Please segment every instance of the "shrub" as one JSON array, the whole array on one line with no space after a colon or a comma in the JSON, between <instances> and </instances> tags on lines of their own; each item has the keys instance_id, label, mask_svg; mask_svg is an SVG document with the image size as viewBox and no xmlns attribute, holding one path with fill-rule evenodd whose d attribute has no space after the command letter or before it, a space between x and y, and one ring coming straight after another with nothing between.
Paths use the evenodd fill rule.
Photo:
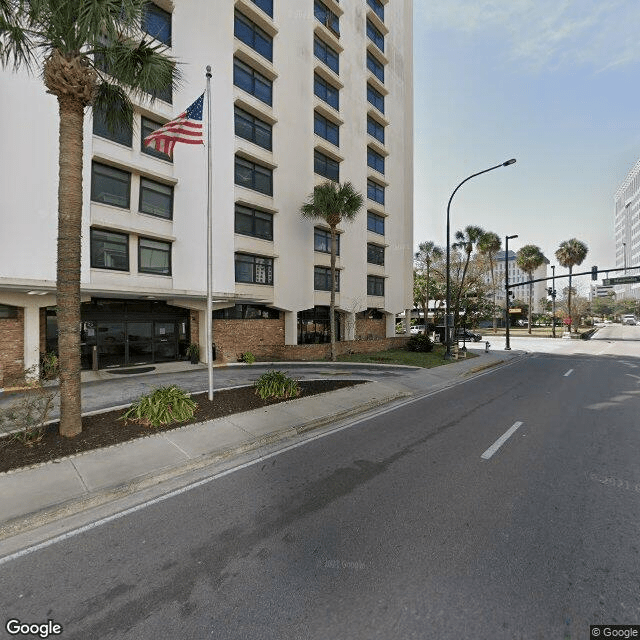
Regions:
<instances>
[{"instance_id":1,"label":"shrub","mask_svg":"<svg viewBox=\"0 0 640 640\"><path fill-rule=\"evenodd\" d=\"M275 398L286 398L297 397L301 391L300 386L298 381L286 375L283 371L271 370L263 374L255 383L256 393L263 400Z\"/></svg>"},{"instance_id":2,"label":"shrub","mask_svg":"<svg viewBox=\"0 0 640 640\"><path fill-rule=\"evenodd\" d=\"M197 407L197 403L190 398L186 392L174 385L158 388L150 394L141 396L119 419L139 424L156 427L173 423L183 422L192 418Z\"/></svg>"},{"instance_id":3,"label":"shrub","mask_svg":"<svg viewBox=\"0 0 640 640\"><path fill-rule=\"evenodd\" d=\"M53 352L47 352L41 356L41 377L47 380L51 380L57 378L59 373L59 363L57 355Z\"/></svg>"},{"instance_id":4,"label":"shrub","mask_svg":"<svg viewBox=\"0 0 640 640\"><path fill-rule=\"evenodd\" d=\"M240 362L243 362L249 364L253 364L256 360L255 355L248 351L241 354L240 359L239 357Z\"/></svg>"},{"instance_id":5,"label":"shrub","mask_svg":"<svg viewBox=\"0 0 640 640\"><path fill-rule=\"evenodd\" d=\"M433 344L431 340L427 335L422 334L418 334L411 337L407 342L407 348L409 351L420 352L431 352L433 349Z\"/></svg>"}]
</instances>

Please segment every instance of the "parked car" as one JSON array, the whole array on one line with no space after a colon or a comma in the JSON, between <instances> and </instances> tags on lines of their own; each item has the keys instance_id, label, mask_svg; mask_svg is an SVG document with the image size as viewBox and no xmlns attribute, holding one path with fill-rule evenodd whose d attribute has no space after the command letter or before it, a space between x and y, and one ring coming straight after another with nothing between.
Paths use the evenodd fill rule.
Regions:
<instances>
[{"instance_id":1,"label":"parked car","mask_svg":"<svg viewBox=\"0 0 640 640\"><path fill-rule=\"evenodd\" d=\"M456 334L458 340L462 340L478 342L482 340L482 336L480 333L469 330L468 329L458 328Z\"/></svg>"},{"instance_id":2,"label":"parked car","mask_svg":"<svg viewBox=\"0 0 640 640\"><path fill-rule=\"evenodd\" d=\"M636 325L636 320L635 315L631 314L627 314L623 316L622 317L622 324L625 325Z\"/></svg>"},{"instance_id":3,"label":"parked car","mask_svg":"<svg viewBox=\"0 0 640 640\"><path fill-rule=\"evenodd\" d=\"M415 335L424 333L425 329L425 325L423 324L416 324L418 325L413 325L410 329L410 334Z\"/></svg>"}]
</instances>

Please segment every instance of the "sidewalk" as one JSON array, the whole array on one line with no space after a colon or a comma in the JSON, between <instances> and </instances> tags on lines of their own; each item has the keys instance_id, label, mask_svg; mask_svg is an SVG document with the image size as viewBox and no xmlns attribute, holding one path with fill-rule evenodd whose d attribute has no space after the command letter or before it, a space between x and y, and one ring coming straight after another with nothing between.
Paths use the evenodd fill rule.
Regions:
<instances>
[{"instance_id":1,"label":"sidewalk","mask_svg":"<svg viewBox=\"0 0 640 640\"><path fill-rule=\"evenodd\" d=\"M111 501L218 462L229 460L268 445L295 438L319 428L357 415L389 403L436 391L523 356L521 351L485 353L481 350L470 349L479 356L432 369L418 369L411 367L397 367L399 374L382 381L376 380L360 385L205 422L151 435L147 437L28 468L0 474L0 540L56 520ZM342 368L342 364L330 363L332 368ZM353 365L344 367L353 372ZM179 379L180 371L174 374Z\"/></svg>"}]
</instances>

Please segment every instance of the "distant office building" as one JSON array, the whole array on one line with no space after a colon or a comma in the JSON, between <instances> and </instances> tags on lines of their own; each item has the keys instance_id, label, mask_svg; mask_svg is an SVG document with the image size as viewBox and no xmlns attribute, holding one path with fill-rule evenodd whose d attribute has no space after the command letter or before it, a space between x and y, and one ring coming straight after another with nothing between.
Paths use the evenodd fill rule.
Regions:
<instances>
[{"instance_id":1,"label":"distant office building","mask_svg":"<svg viewBox=\"0 0 640 640\"><path fill-rule=\"evenodd\" d=\"M521 300L528 303L529 297L529 285L518 285L531 279L530 276L525 272L521 270L516 261L516 253L510 250L508 255L509 285L515 285L511 289L514 293L512 300ZM501 251L496 254L495 261L495 276L498 289L496 299L497 304L503 307L505 306L505 252ZM545 281L534 283L533 298L533 313L540 313L543 311L541 300L547 297L546 288L548 285ZM533 279L547 278L547 266L549 262L545 257L545 262L534 272Z\"/></svg>"},{"instance_id":2,"label":"distant office building","mask_svg":"<svg viewBox=\"0 0 640 640\"><path fill-rule=\"evenodd\" d=\"M605 298L612 295L615 295L615 286L606 286L602 285L592 284L590 288L590 301L599 298Z\"/></svg>"},{"instance_id":3,"label":"distant office building","mask_svg":"<svg viewBox=\"0 0 640 640\"><path fill-rule=\"evenodd\" d=\"M615 195L615 207L614 222L616 261L616 267L625 269L615 273L611 277L625 275L640 275L640 270L629 268L640 264L640 159L628 174L618 189ZM615 286L615 291L618 298L640 298L640 283L627 284Z\"/></svg>"}]
</instances>

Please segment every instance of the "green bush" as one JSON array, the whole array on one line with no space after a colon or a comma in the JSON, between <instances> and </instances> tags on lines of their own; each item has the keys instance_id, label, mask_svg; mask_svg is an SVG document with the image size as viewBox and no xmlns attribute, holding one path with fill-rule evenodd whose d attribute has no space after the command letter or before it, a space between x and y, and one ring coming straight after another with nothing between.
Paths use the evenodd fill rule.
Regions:
<instances>
[{"instance_id":1,"label":"green bush","mask_svg":"<svg viewBox=\"0 0 640 640\"><path fill-rule=\"evenodd\" d=\"M174 385L158 388L150 394L141 396L119 419L139 424L156 427L173 423L183 422L192 418L197 407L197 403L190 398L186 392Z\"/></svg>"},{"instance_id":2,"label":"green bush","mask_svg":"<svg viewBox=\"0 0 640 640\"><path fill-rule=\"evenodd\" d=\"M41 377L47 380L51 380L57 378L59 374L59 363L57 355L53 352L47 352L41 355Z\"/></svg>"},{"instance_id":3,"label":"green bush","mask_svg":"<svg viewBox=\"0 0 640 640\"><path fill-rule=\"evenodd\" d=\"M431 352L433 349L433 344L431 340L427 335L422 334L418 334L411 337L407 342L407 348L409 351L420 352Z\"/></svg>"},{"instance_id":4,"label":"green bush","mask_svg":"<svg viewBox=\"0 0 640 640\"><path fill-rule=\"evenodd\" d=\"M244 352L246 353L242 353L239 359L241 363L242 362L249 364L253 364L256 360L255 355L250 352Z\"/></svg>"},{"instance_id":5,"label":"green bush","mask_svg":"<svg viewBox=\"0 0 640 640\"><path fill-rule=\"evenodd\" d=\"M271 370L263 374L255 383L256 393L261 399L286 398L297 397L301 391L300 386L298 381L286 375L283 371Z\"/></svg>"}]
</instances>

